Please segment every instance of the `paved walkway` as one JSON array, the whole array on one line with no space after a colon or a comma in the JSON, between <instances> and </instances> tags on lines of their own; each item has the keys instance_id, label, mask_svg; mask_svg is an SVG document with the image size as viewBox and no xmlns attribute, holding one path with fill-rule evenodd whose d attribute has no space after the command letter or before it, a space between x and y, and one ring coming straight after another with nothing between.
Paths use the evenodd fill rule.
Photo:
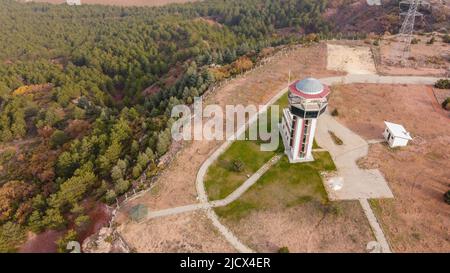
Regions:
<instances>
[{"instance_id":1,"label":"paved walkway","mask_svg":"<svg viewBox=\"0 0 450 273\"><path fill-rule=\"evenodd\" d=\"M350 74L345 76L331 77L320 79L322 83L329 85L340 84L364 83L383 84L403 84L434 85L437 80L442 78L431 77L413 76L390 76L368 75L354 75Z\"/></svg>"},{"instance_id":2,"label":"paved walkway","mask_svg":"<svg viewBox=\"0 0 450 273\"><path fill-rule=\"evenodd\" d=\"M378 169L370 170L364 170L359 168L356 163L358 159L364 157L368 154L369 146L365 140L346 127L337 122L331 115L326 113L319 118L316 134L316 140L318 145L329 151L338 170L338 176L343 179L343 184L342 189L336 191L325 181L325 186L330 200L358 200L362 198L366 199L377 198L394 198L386 180ZM328 132L331 131L343 141L343 145L336 145Z\"/></svg>"},{"instance_id":3,"label":"paved walkway","mask_svg":"<svg viewBox=\"0 0 450 273\"><path fill-rule=\"evenodd\" d=\"M235 138L245 132L246 128L250 125L257 121L259 114L263 113L267 110L269 106L273 104L277 101L287 92L287 88L283 88L285 89L280 90L277 95L272 98L264 107L261 107L258 113L249 118L249 120L247 124L240 127L235 134L226 141L203 163L199 170L197 177L196 184L198 195L200 202L207 202L208 200L204 184L204 178L208 169L214 162L233 142ZM214 210L208 209L207 215L225 238L237 251L244 253L255 252L246 246L225 226L220 222L218 217Z\"/></svg>"},{"instance_id":4,"label":"paved walkway","mask_svg":"<svg viewBox=\"0 0 450 273\"><path fill-rule=\"evenodd\" d=\"M203 163L198 172L196 182L199 204L191 205L158 211L149 214L149 218L153 218L202 209L205 209L213 224L229 243L235 247L237 251L244 253L252 252L254 251L245 245L225 226L220 222L218 217L212 208L215 206L224 206L234 201L238 198L249 188L274 164L280 159L275 157L267 163L234 192L225 199L217 201L209 202L204 185L204 178L209 167L232 144L234 137L244 133L249 123L250 125L257 120L258 115L255 115L250 118L248 123L240 128L230 139L226 141ZM339 151L331 148L330 152L336 161L341 163L336 164L339 169L350 173L356 170L360 170L353 160L349 160L349 156L352 158L358 158L367 154L368 143L347 128L339 124L330 115L324 115L324 118L317 124L326 123L337 131L338 136L343 138L344 146L346 141L356 141L352 145L353 149L344 148L347 150ZM360 83L391 84L434 84L439 78L430 77L406 76L351 75L345 76L324 78L320 80L326 85ZM366 198L356 198L359 200L377 240L380 244L383 252L390 252L389 246L381 228ZM369 170L365 174L359 173L354 177L365 180L370 177L369 181L382 177L378 170ZM274 103L287 92L287 88L285 88L269 101L258 113L259 114L267 110L268 107ZM327 149L331 146L324 133L324 125L318 134L323 137L319 145ZM376 192L385 194L392 197L392 193L382 185L381 181L379 181L380 185ZM352 161L354 165L347 166L344 161ZM362 188L359 193L365 192ZM325 118L325 122L321 121Z\"/></svg>"},{"instance_id":5,"label":"paved walkway","mask_svg":"<svg viewBox=\"0 0 450 273\"><path fill-rule=\"evenodd\" d=\"M197 203L199 204L195 204L177 207L162 210L149 212L146 218L146 220L156 218L162 217L189 212L202 209L206 209L210 207L211 206L207 203Z\"/></svg>"},{"instance_id":6,"label":"paved walkway","mask_svg":"<svg viewBox=\"0 0 450 273\"><path fill-rule=\"evenodd\" d=\"M325 78L320 80L325 84L331 85L335 84L366 83L391 84L426 84L428 85L433 84L440 78L428 77L424 77L390 76L365 75L348 75L346 76ZM231 145L232 141L228 140L209 158L205 162L201 167L198 173L196 183L199 199L205 203L208 199L205 190L203 180L207 170L212 163ZM218 221L218 217L213 210L208 210L208 216L226 239L240 252L249 252L250 249L241 243L236 236L235 236L223 225ZM273 98L267 103L265 109L261 109L263 112L270 105L277 101L282 96L287 92L287 88L282 90ZM380 228L381 233L375 233L381 238L378 243L382 244L382 241L386 241ZM253 123L257 119L257 115L250 118L249 124ZM242 126L236 135L238 135L245 131L245 126ZM369 206L365 208L370 211L370 215L374 215ZM373 221L369 220L373 229Z\"/></svg>"},{"instance_id":7,"label":"paved walkway","mask_svg":"<svg viewBox=\"0 0 450 273\"><path fill-rule=\"evenodd\" d=\"M283 157L280 155L276 155L251 176L239 187L233 192L225 198L220 200L202 202L194 204L155 211L149 212L145 220L173 215L197 210L214 208L215 207L221 207L226 206L239 198L243 194L260 179L262 175L268 171L271 167L279 161Z\"/></svg>"},{"instance_id":8,"label":"paved walkway","mask_svg":"<svg viewBox=\"0 0 450 273\"><path fill-rule=\"evenodd\" d=\"M253 251L242 243L227 227L221 224L218 217L212 208L225 206L235 201L261 178L261 176L265 173L283 157L280 155L276 155L264 165L231 194L224 199L209 202L201 199L201 203L155 211L149 213L144 221L147 220L162 217L189 212L203 209L206 210L206 214L211 220L213 224L218 230L227 240L231 244L241 253L251 253Z\"/></svg>"},{"instance_id":9,"label":"paved walkway","mask_svg":"<svg viewBox=\"0 0 450 273\"><path fill-rule=\"evenodd\" d=\"M265 173L283 157L280 155L276 155L267 163L262 167L245 182L236 190L231 194L224 199L216 201L212 201L211 204L214 207L220 207L225 206L235 201L236 200L245 192L259 180L264 173Z\"/></svg>"},{"instance_id":10,"label":"paved walkway","mask_svg":"<svg viewBox=\"0 0 450 273\"><path fill-rule=\"evenodd\" d=\"M391 251L388 243L384 235L383 231L378 222L377 219L374 214L369 203L368 203L367 199L360 199L359 201L366 216L368 220L375 237L381 247L381 252L384 253L391 253Z\"/></svg>"}]
</instances>

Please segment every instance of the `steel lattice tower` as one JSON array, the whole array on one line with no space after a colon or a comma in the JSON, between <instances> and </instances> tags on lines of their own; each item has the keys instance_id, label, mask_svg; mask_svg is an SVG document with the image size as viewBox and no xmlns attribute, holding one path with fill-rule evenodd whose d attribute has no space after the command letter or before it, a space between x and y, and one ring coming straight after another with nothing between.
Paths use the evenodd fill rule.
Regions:
<instances>
[{"instance_id":1,"label":"steel lattice tower","mask_svg":"<svg viewBox=\"0 0 450 273\"><path fill-rule=\"evenodd\" d=\"M400 30L398 39L399 41L399 52L400 64L405 65L409 57L410 52L411 48L411 43L413 35L414 26L419 4L420 4L421 0L411 0L410 5L403 22Z\"/></svg>"}]
</instances>

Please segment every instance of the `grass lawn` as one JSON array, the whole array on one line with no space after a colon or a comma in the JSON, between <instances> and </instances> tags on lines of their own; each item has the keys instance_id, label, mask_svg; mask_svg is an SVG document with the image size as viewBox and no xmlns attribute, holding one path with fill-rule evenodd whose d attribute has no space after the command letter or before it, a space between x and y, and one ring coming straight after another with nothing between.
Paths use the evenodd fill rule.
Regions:
<instances>
[{"instance_id":1,"label":"grass lawn","mask_svg":"<svg viewBox=\"0 0 450 273\"><path fill-rule=\"evenodd\" d=\"M282 154L284 151L284 147L280 136L278 135L279 144L277 150L272 152L263 152L260 148L261 140L243 141L234 141L231 145L218 159L215 163L211 165L205 178L205 187L210 201L211 200L219 200L225 198L235 190L247 180L249 176L253 174L267 162L276 154ZM286 93L274 104L279 106L279 116L281 120L282 109L288 106L288 98ZM242 170L238 171L234 170L233 166L235 161L239 161L243 163ZM268 112L267 127L271 129L271 122L270 117L271 109L269 108ZM314 142L313 149L321 148ZM247 129L246 136L249 136ZM254 124L253 126L258 126L258 124Z\"/></svg>"},{"instance_id":2,"label":"grass lawn","mask_svg":"<svg viewBox=\"0 0 450 273\"><path fill-rule=\"evenodd\" d=\"M248 179L248 175L252 175L274 156L277 153L283 153L283 144L280 136L278 136L279 140L278 150L271 152L263 152L260 148L261 140L241 141L237 141L233 142L226 152L221 155L218 159L208 170L205 180L205 187L208 194L209 200L219 200L228 196ZM287 94L284 94L274 105L279 105L280 117L282 109L287 106L288 102ZM242 170L238 172L233 169L233 163L237 160L241 161L244 164ZM268 110L267 126L270 130L271 126L271 122L270 117L271 109ZM248 129L245 133L247 137L249 136ZM254 124L251 126L258 126L258 124Z\"/></svg>"},{"instance_id":3,"label":"grass lawn","mask_svg":"<svg viewBox=\"0 0 450 273\"><path fill-rule=\"evenodd\" d=\"M235 141L224 154L222 154L216 162L209 168L205 181L205 186L210 200L217 200L225 198L230 194L248 179L247 175L251 175L257 171L262 166L275 155L275 152L260 152L260 145L255 141ZM233 161L240 160L243 164L243 169L239 172L233 171Z\"/></svg>"},{"instance_id":4,"label":"grass lawn","mask_svg":"<svg viewBox=\"0 0 450 273\"><path fill-rule=\"evenodd\" d=\"M252 210L257 209L263 209L281 207L291 207L300 205L309 202L316 202L322 204L328 203L327 195L321 179L320 172L325 171L332 171L336 169L331 157L328 152L319 152L314 153L315 161L310 163L290 164L286 155L274 166L262 176L260 180L254 185L236 201L225 207L216 208L215 210L218 215L222 217L237 220L244 216Z\"/></svg>"}]
</instances>

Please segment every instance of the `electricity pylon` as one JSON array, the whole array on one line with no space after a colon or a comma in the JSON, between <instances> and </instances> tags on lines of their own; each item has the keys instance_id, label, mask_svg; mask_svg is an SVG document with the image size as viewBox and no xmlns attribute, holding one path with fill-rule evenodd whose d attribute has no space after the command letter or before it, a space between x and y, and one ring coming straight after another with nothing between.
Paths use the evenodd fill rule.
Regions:
<instances>
[{"instance_id":1,"label":"electricity pylon","mask_svg":"<svg viewBox=\"0 0 450 273\"><path fill-rule=\"evenodd\" d=\"M400 64L405 65L409 57L411 48L411 44L415 22L415 19L417 15L418 9L419 3L420 5L421 0L411 0L410 5L405 17L398 35L399 47L399 52Z\"/></svg>"}]
</instances>

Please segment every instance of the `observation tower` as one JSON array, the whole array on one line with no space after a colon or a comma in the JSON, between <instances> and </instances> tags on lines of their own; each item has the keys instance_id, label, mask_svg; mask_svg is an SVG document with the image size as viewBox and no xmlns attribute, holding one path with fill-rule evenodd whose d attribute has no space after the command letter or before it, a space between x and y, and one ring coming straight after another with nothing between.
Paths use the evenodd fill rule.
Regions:
<instances>
[{"instance_id":1,"label":"observation tower","mask_svg":"<svg viewBox=\"0 0 450 273\"><path fill-rule=\"evenodd\" d=\"M291 163L306 162L313 161L312 150L317 122L318 117L325 112L328 104L327 98L330 93L329 87L322 84L319 80L312 78L308 78L300 80L289 86L289 107L284 109L281 126L281 134L285 148L285 152L288 156Z\"/></svg>"}]
</instances>

